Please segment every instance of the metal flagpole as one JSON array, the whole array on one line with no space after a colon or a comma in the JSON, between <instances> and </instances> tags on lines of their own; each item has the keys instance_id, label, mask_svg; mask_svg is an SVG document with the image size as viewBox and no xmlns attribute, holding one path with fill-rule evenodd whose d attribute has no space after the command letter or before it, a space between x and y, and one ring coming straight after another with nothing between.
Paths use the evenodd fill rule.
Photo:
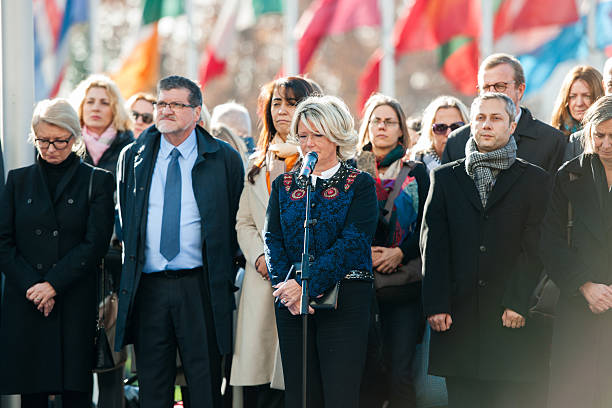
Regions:
<instances>
[{"instance_id":1,"label":"metal flagpole","mask_svg":"<svg viewBox=\"0 0 612 408\"><path fill-rule=\"evenodd\" d=\"M391 97L395 97L395 50L392 35L395 17L395 0L379 0L379 8L381 15L381 48L383 51L383 55L379 73L380 79L380 92Z\"/></svg>"},{"instance_id":2,"label":"metal flagpole","mask_svg":"<svg viewBox=\"0 0 612 408\"><path fill-rule=\"evenodd\" d=\"M89 32L90 54L90 73L99 73L103 72L103 61L101 51L102 47L98 30L99 22L98 20L99 16L99 0L89 0Z\"/></svg>"},{"instance_id":3,"label":"metal flagpole","mask_svg":"<svg viewBox=\"0 0 612 408\"><path fill-rule=\"evenodd\" d=\"M491 0L481 0L482 29L481 33L480 44L480 62L489 55L493 53L493 6Z\"/></svg>"},{"instance_id":4,"label":"metal flagpole","mask_svg":"<svg viewBox=\"0 0 612 408\"><path fill-rule=\"evenodd\" d=\"M297 24L298 16L298 0L284 0L283 5L284 34L285 40L285 46L283 58L284 74L287 76L299 74L300 67L298 66L297 41L295 33L295 28Z\"/></svg>"},{"instance_id":5,"label":"metal flagpole","mask_svg":"<svg viewBox=\"0 0 612 408\"><path fill-rule=\"evenodd\" d=\"M196 46L194 37L193 22L193 0L185 0L184 7L185 5L185 11L188 24L188 30L187 39L188 43L187 52L187 59L186 63L187 67L187 75L191 80L197 81L198 77L197 56Z\"/></svg>"}]
</instances>

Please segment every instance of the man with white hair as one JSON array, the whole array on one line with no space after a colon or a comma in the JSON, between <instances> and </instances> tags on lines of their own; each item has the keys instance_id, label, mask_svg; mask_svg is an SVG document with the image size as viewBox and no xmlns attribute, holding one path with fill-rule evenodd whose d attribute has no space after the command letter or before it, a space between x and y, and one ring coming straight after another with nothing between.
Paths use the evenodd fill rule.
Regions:
<instances>
[{"instance_id":1,"label":"man with white hair","mask_svg":"<svg viewBox=\"0 0 612 408\"><path fill-rule=\"evenodd\" d=\"M580 155L583 151L582 136L583 138L583 130L580 130L570 135L568 146L567 144L564 157L564 161L568 161ZM603 76L602 82L605 93L605 95L612 95L612 57L610 57L605 62L602 74Z\"/></svg>"},{"instance_id":2,"label":"man with white hair","mask_svg":"<svg viewBox=\"0 0 612 408\"><path fill-rule=\"evenodd\" d=\"M215 128L219 124L224 125L232 131L236 135L240 137L245 143L250 154L255 150L255 144L252 135L251 127L252 127L249 113L245 106L232 101L216 106L213 110L211 122L211 128Z\"/></svg>"}]
</instances>

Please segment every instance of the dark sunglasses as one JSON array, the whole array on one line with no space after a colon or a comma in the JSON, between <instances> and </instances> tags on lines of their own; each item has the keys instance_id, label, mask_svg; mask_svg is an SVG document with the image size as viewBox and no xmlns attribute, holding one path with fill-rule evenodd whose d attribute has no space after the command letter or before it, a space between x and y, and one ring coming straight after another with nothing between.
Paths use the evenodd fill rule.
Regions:
<instances>
[{"instance_id":1,"label":"dark sunglasses","mask_svg":"<svg viewBox=\"0 0 612 408\"><path fill-rule=\"evenodd\" d=\"M143 122L146 124L151 124L153 121L153 115L149 113L140 113L132 110L131 114L135 122L139 118L137 117L141 117Z\"/></svg>"},{"instance_id":2,"label":"dark sunglasses","mask_svg":"<svg viewBox=\"0 0 612 408\"><path fill-rule=\"evenodd\" d=\"M451 131L453 131L463 126L464 126L465 123L461 121L457 122L456 122L449 125L442 123L437 123L432 125L432 129L435 134L442 135L446 133L446 131L450 128Z\"/></svg>"}]
</instances>

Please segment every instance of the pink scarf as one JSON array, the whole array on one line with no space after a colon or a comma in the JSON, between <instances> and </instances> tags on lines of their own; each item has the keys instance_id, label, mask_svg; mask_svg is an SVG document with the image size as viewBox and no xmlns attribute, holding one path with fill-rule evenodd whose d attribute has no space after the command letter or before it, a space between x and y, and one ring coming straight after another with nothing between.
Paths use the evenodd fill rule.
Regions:
<instances>
[{"instance_id":1,"label":"pink scarf","mask_svg":"<svg viewBox=\"0 0 612 408\"><path fill-rule=\"evenodd\" d=\"M103 133L99 135L86 127L87 126L83 126L82 133L83 139L88 153L92 160L94 165L97 165L103 154L108 149L115 139L117 134L115 129L111 124Z\"/></svg>"}]
</instances>

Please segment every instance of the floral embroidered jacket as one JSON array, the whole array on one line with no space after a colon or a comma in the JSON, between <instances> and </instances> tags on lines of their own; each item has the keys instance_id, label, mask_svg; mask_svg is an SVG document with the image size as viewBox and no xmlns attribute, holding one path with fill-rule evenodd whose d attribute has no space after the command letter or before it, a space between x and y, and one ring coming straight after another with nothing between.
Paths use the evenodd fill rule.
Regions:
<instances>
[{"instance_id":1,"label":"floral embroidered jacket","mask_svg":"<svg viewBox=\"0 0 612 408\"><path fill-rule=\"evenodd\" d=\"M368 174L342 163L335 175L326 180L318 179L315 190L311 197L311 219L315 220L310 239L310 253L313 257L311 268L310 296L318 296L347 276L359 279L372 279L371 243L377 226L378 208L374 180ZM306 203L305 184L298 179L296 171L280 175L273 183L266 218L266 225L264 230L265 256L272 283L276 284L284 280L292 264L300 262L303 249L303 227ZM296 280L300 283L299 276Z\"/></svg>"}]
</instances>

